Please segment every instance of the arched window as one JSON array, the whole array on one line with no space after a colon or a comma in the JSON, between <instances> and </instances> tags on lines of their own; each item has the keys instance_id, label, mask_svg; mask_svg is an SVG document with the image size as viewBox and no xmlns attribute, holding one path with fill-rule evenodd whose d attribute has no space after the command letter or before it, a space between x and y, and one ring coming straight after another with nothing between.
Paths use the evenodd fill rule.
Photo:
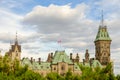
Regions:
<instances>
[{"instance_id":1,"label":"arched window","mask_svg":"<svg viewBox=\"0 0 120 80\"><path fill-rule=\"evenodd\" d=\"M55 70L56 70L55 66L54 69Z\"/></svg>"},{"instance_id":2,"label":"arched window","mask_svg":"<svg viewBox=\"0 0 120 80\"><path fill-rule=\"evenodd\" d=\"M104 53L104 56L106 56L106 53Z\"/></svg>"},{"instance_id":3,"label":"arched window","mask_svg":"<svg viewBox=\"0 0 120 80\"><path fill-rule=\"evenodd\" d=\"M61 70L65 70L65 66L63 64L61 67Z\"/></svg>"}]
</instances>

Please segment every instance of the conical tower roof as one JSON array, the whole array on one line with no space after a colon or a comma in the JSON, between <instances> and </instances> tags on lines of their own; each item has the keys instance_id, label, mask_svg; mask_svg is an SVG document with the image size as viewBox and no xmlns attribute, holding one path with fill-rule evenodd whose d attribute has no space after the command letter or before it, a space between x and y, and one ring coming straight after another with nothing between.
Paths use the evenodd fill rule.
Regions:
<instances>
[{"instance_id":1,"label":"conical tower roof","mask_svg":"<svg viewBox=\"0 0 120 80\"><path fill-rule=\"evenodd\" d=\"M56 51L54 57L52 61L53 64L57 64L59 62L65 62L69 64L73 64L73 63L69 58L65 52L66 51Z\"/></svg>"},{"instance_id":2,"label":"conical tower roof","mask_svg":"<svg viewBox=\"0 0 120 80\"><path fill-rule=\"evenodd\" d=\"M95 41L102 40L111 40L111 39L107 30L107 27L99 27L99 28Z\"/></svg>"},{"instance_id":3,"label":"conical tower roof","mask_svg":"<svg viewBox=\"0 0 120 80\"><path fill-rule=\"evenodd\" d=\"M16 33L15 44L16 45L18 45L17 33L16 31Z\"/></svg>"},{"instance_id":4,"label":"conical tower roof","mask_svg":"<svg viewBox=\"0 0 120 80\"><path fill-rule=\"evenodd\" d=\"M99 27L99 28L95 41L104 40L111 40L111 39L107 30L107 27L104 23L103 14L103 10L102 12L102 17L101 15L102 18L101 23Z\"/></svg>"}]
</instances>

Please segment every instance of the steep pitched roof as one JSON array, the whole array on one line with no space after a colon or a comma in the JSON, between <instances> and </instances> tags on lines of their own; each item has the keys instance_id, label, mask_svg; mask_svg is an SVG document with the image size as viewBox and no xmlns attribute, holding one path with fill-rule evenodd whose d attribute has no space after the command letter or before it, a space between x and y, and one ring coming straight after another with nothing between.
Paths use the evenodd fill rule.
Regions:
<instances>
[{"instance_id":1,"label":"steep pitched roof","mask_svg":"<svg viewBox=\"0 0 120 80\"><path fill-rule=\"evenodd\" d=\"M74 63L74 70L81 70L77 63Z\"/></svg>"},{"instance_id":2,"label":"steep pitched roof","mask_svg":"<svg viewBox=\"0 0 120 80\"><path fill-rule=\"evenodd\" d=\"M66 54L65 51L56 51L52 61L52 64L57 64L59 62L65 62L69 64L73 64L73 63Z\"/></svg>"},{"instance_id":3,"label":"steep pitched roof","mask_svg":"<svg viewBox=\"0 0 120 80\"><path fill-rule=\"evenodd\" d=\"M93 60L92 62L92 66L93 68L98 67L102 67L102 66L98 60Z\"/></svg>"},{"instance_id":4,"label":"steep pitched roof","mask_svg":"<svg viewBox=\"0 0 120 80\"><path fill-rule=\"evenodd\" d=\"M30 67L32 67L32 65L29 59L27 58L23 58L21 61L21 65L23 66L28 65Z\"/></svg>"},{"instance_id":5,"label":"steep pitched roof","mask_svg":"<svg viewBox=\"0 0 120 80\"><path fill-rule=\"evenodd\" d=\"M10 50L15 51L15 47L17 46L19 52L21 52L21 45L15 44L16 45L11 45L11 46L12 49Z\"/></svg>"},{"instance_id":6,"label":"steep pitched roof","mask_svg":"<svg viewBox=\"0 0 120 80\"><path fill-rule=\"evenodd\" d=\"M26 66L24 65L28 65L31 69L36 70L50 70L50 64L52 63L46 62L41 62L40 65L37 61L36 63L34 60L32 64L28 58L23 58L21 61L21 65Z\"/></svg>"},{"instance_id":7,"label":"steep pitched roof","mask_svg":"<svg viewBox=\"0 0 120 80\"><path fill-rule=\"evenodd\" d=\"M102 27L100 26L96 37L95 41L104 40L108 40L106 41L110 40L111 40L111 39L108 33L107 28L106 26Z\"/></svg>"},{"instance_id":8,"label":"steep pitched roof","mask_svg":"<svg viewBox=\"0 0 120 80\"><path fill-rule=\"evenodd\" d=\"M48 62L41 62L41 64L37 63L39 62L34 62L32 67L34 71L35 70L37 69L40 70L50 70L51 68L50 67L50 63Z\"/></svg>"}]
</instances>

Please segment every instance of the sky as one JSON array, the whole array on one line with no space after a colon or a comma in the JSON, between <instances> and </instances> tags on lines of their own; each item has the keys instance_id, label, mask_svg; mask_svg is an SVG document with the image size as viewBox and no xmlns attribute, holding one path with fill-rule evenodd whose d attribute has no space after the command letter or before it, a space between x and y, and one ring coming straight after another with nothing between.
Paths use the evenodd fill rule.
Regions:
<instances>
[{"instance_id":1,"label":"sky","mask_svg":"<svg viewBox=\"0 0 120 80\"><path fill-rule=\"evenodd\" d=\"M95 56L95 49L94 41L97 34L101 19L101 11L103 10L104 19L104 23L107 27L110 36L112 40L111 47L111 58L114 62L115 72L116 74L120 73L120 69L119 71L120 65L120 44L120 36L119 38L120 32L119 33L120 27L120 14L120 0L0 0L0 45L1 53L2 55L10 49L10 45L14 43L16 35L16 31L17 32L18 40L22 47L22 55L21 53L22 58L25 57L33 57L36 59L40 57L44 60L46 59L48 54L57 50L65 50L68 55L71 51L75 56L77 52L78 53L79 53L81 60L85 57L84 56L86 49L88 49L90 54L90 58ZM60 40L62 41L59 45L58 41Z\"/></svg>"}]
</instances>

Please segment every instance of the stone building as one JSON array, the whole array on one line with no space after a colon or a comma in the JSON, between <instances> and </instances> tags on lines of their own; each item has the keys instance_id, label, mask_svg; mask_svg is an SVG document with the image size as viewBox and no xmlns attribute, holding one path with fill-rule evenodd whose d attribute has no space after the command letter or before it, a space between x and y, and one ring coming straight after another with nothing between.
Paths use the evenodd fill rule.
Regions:
<instances>
[{"instance_id":1,"label":"stone building","mask_svg":"<svg viewBox=\"0 0 120 80\"><path fill-rule=\"evenodd\" d=\"M85 57L85 59L83 59L83 63L84 65L93 66L99 66L104 67L109 63L111 62L110 53L111 55L110 50L111 41L112 41L107 30L107 27L104 23L103 15L102 13L102 17L101 24L99 26L98 32L95 39L94 44L95 42L95 58L89 58L90 54L89 56L88 50L86 50Z\"/></svg>"},{"instance_id":2,"label":"stone building","mask_svg":"<svg viewBox=\"0 0 120 80\"><path fill-rule=\"evenodd\" d=\"M99 27L97 35L95 41L94 40L95 46L95 58L103 65L108 65L106 64L110 63L110 49L111 41L112 41L107 30L107 27L104 23L103 16L102 14L102 18L101 25Z\"/></svg>"},{"instance_id":3,"label":"stone building","mask_svg":"<svg viewBox=\"0 0 120 80\"><path fill-rule=\"evenodd\" d=\"M74 54L70 53L70 60L74 62L79 63L80 62L80 58L77 52L75 59L74 57L73 59L73 55Z\"/></svg>"},{"instance_id":4,"label":"stone building","mask_svg":"<svg viewBox=\"0 0 120 80\"><path fill-rule=\"evenodd\" d=\"M49 54L48 53L48 58L46 62L42 62L39 57L38 61L35 61L32 57L31 60L27 58L23 58L21 62L22 65L26 65L26 64L30 66L30 69L34 70L36 72L40 73L40 74L45 76L46 74L51 72L55 72L61 75L63 75L67 72L68 72L69 69L72 73L77 74L81 74L82 73L77 63L78 62L74 62L71 60L70 59L65 52L66 51L55 51L54 56L53 53Z\"/></svg>"},{"instance_id":5,"label":"stone building","mask_svg":"<svg viewBox=\"0 0 120 80\"><path fill-rule=\"evenodd\" d=\"M21 45L18 44L17 35L16 33L16 39L14 45L11 45L11 48L7 53L10 57L12 60L17 59L20 61L21 65L26 66L24 65L28 65L30 69L34 71L39 73L44 76L48 73L53 72L55 72L61 75L63 75L67 72L69 71L67 70L71 70L72 73L76 74L80 74L82 73L80 68L79 65L87 66L89 67L93 67L93 68L98 66L101 67L106 66L109 62L110 64L110 49L111 39L108 33L107 28L104 24L103 18L103 14L102 17L101 24L100 24L96 38L94 42L95 44L95 58L90 58L90 54L89 54L88 50L86 50L85 55L85 59L83 59L83 62L80 62L80 57L77 52L75 59L74 57L73 59L73 53L70 53L70 56L67 55L65 51L55 51L55 53L52 53L48 54L48 56L47 60L43 62L43 60L42 62L40 57L36 62L31 56L31 59L27 58L23 58L21 61Z\"/></svg>"},{"instance_id":6,"label":"stone building","mask_svg":"<svg viewBox=\"0 0 120 80\"><path fill-rule=\"evenodd\" d=\"M10 60L15 60L16 59L20 61L21 59L21 45L18 44L17 36L17 32L16 34L16 38L15 41L13 45L11 45L11 47L7 53L5 53L9 55L8 56L12 59Z\"/></svg>"}]
</instances>

